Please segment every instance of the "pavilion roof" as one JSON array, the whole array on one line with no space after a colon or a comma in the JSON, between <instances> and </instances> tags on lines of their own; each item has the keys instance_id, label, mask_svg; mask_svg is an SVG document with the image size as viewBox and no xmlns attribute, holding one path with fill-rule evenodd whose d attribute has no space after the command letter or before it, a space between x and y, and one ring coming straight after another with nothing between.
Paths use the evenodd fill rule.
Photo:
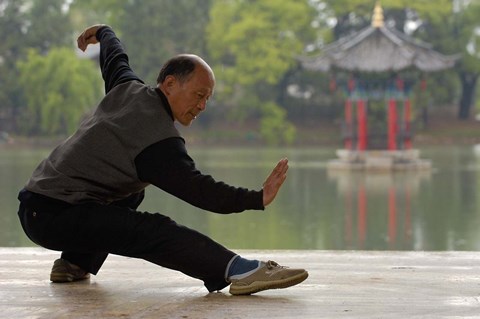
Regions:
<instances>
[{"instance_id":1,"label":"pavilion roof","mask_svg":"<svg viewBox=\"0 0 480 319\"><path fill-rule=\"evenodd\" d=\"M303 67L310 70L327 72L333 67L349 71L379 72L392 71L397 71L411 67L415 67L426 72L438 71L451 68L459 58L459 55L446 56L433 50L430 44L415 39L393 28L389 28L383 24L383 13L379 18L375 16L371 25L355 33L345 37L325 46L320 54L313 56L305 56L300 58Z\"/></svg>"}]
</instances>

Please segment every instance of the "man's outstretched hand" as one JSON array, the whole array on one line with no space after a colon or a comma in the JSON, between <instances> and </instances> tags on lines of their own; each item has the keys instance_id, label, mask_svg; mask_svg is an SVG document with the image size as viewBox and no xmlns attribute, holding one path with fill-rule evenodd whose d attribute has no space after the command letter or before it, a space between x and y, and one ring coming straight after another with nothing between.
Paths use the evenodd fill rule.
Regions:
<instances>
[{"instance_id":1,"label":"man's outstretched hand","mask_svg":"<svg viewBox=\"0 0 480 319\"><path fill-rule=\"evenodd\" d=\"M96 37L96 33L99 28L105 26L105 24L96 24L98 25L94 25L87 28L78 36L77 41L78 48L84 52L89 44L94 44L98 43L98 41Z\"/></svg>"},{"instance_id":2,"label":"man's outstretched hand","mask_svg":"<svg viewBox=\"0 0 480 319\"><path fill-rule=\"evenodd\" d=\"M284 158L278 162L276 166L266 180L263 185L263 204L265 207L271 203L274 199L287 176L286 173L288 169L288 159Z\"/></svg>"}]
</instances>

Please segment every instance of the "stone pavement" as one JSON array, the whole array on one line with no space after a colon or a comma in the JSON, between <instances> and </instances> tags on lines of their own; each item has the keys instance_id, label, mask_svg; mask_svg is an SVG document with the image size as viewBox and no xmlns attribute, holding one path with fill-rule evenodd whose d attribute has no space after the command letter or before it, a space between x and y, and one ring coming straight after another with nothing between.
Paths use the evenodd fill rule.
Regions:
<instances>
[{"instance_id":1,"label":"stone pavement","mask_svg":"<svg viewBox=\"0 0 480 319\"><path fill-rule=\"evenodd\" d=\"M306 268L311 276L298 286L280 290L267 290L251 296L233 296L228 293L228 288L219 293L208 293L201 282L176 272L158 267L141 260L110 255L97 277L93 276L89 281L66 284L51 284L48 279L51 266L58 253L38 248L0 248L0 317L5 319L64 318L174 318L189 319L212 318L244 319L253 318L469 318L480 318L480 252L392 252L344 251L263 251L239 250L240 254L248 258L271 259L288 266Z\"/></svg>"}]
</instances>

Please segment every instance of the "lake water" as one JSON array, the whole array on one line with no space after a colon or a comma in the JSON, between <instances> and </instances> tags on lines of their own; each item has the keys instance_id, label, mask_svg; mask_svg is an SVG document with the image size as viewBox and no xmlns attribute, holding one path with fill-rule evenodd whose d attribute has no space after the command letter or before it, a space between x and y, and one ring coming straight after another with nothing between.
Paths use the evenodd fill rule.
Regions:
<instances>
[{"instance_id":1,"label":"lake water","mask_svg":"<svg viewBox=\"0 0 480 319\"><path fill-rule=\"evenodd\" d=\"M259 188L275 163L286 155L290 161L288 178L273 204L264 211L248 211L240 214L222 215L206 212L188 205L153 187L148 187L145 201L139 209L168 215L180 223L204 233L230 248L237 249L305 249L352 250L480 250L480 198L478 194L480 186L480 156L476 156L472 147L449 147L422 148L421 157L432 161L433 171L424 173L369 174L359 173L333 173L326 169L327 162L335 157L335 150L322 148L300 149L190 149L190 153L202 171L233 185L255 188ZM0 149L0 246L14 247L21 246L34 246L23 233L17 218L17 193L41 159L48 154L49 150L12 150Z\"/></svg>"}]
</instances>

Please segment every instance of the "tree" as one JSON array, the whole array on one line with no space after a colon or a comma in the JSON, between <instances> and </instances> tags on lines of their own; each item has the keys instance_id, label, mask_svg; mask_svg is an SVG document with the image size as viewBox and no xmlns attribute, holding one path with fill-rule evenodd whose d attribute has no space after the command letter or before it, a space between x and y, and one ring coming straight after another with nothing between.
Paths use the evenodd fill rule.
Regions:
<instances>
[{"instance_id":1,"label":"tree","mask_svg":"<svg viewBox=\"0 0 480 319\"><path fill-rule=\"evenodd\" d=\"M288 142L292 140L292 125L287 122L279 105L274 102L279 94L275 87L286 73L296 64L294 57L302 53L304 46L313 36L313 31L310 24L314 16L314 9L305 1L277 1L273 0L251 1L238 0L234 1L225 1L219 0L214 2L210 13L211 19L207 29L207 46L217 77L218 86L216 101L227 107L236 109L232 113L236 119L261 116L261 132L264 137L278 135L278 141ZM287 129L275 129L284 125ZM268 132L274 130L273 135Z\"/></svg>"},{"instance_id":2,"label":"tree","mask_svg":"<svg viewBox=\"0 0 480 319\"><path fill-rule=\"evenodd\" d=\"M88 26L100 23L116 26L123 17L125 12L124 8L125 4L128 0L104 0L100 1L96 0L72 0L69 9L72 25L75 31L78 33L84 30Z\"/></svg>"},{"instance_id":3,"label":"tree","mask_svg":"<svg viewBox=\"0 0 480 319\"><path fill-rule=\"evenodd\" d=\"M124 42L128 45L128 51L131 56L132 65L139 74L151 83L156 83L156 79L163 63L176 54L185 53L194 53L207 59L206 54L204 37L205 29L209 18L210 0L165 0L161 1L155 0L138 0L136 1L129 1L125 7L127 13L119 24Z\"/></svg>"},{"instance_id":4,"label":"tree","mask_svg":"<svg viewBox=\"0 0 480 319\"><path fill-rule=\"evenodd\" d=\"M73 45L74 41L74 37L69 15L68 11L63 6L66 0L44 0L40 1L31 1L31 6L30 10L26 11L25 17L27 26L26 33L26 41L23 43L32 48L36 48L40 53L44 54L54 47Z\"/></svg>"},{"instance_id":5,"label":"tree","mask_svg":"<svg viewBox=\"0 0 480 319\"><path fill-rule=\"evenodd\" d=\"M263 115L261 120L260 131L261 134L267 143L271 145L277 145L283 142L287 144L291 144L294 140L295 136L295 127L290 123L286 121L286 111L274 103L270 102L266 102L262 108Z\"/></svg>"},{"instance_id":6,"label":"tree","mask_svg":"<svg viewBox=\"0 0 480 319\"><path fill-rule=\"evenodd\" d=\"M2 30L0 37L0 117L7 119L14 119L17 111L15 107L21 104L21 96L20 89L16 80L18 77L18 71L15 66L16 59L21 55L24 45L21 40L24 36L24 31L26 27L24 17L22 10L25 1L20 0L16 1L0 0L0 30ZM5 130L16 129L15 123L11 123L11 127L0 127L0 131Z\"/></svg>"},{"instance_id":7,"label":"tree","mask_svg":"<svg viewBox=\"0 0 480 319\"><path fill-rule=\"evenodd\" d=\"M206 26L209 20L210 0L198 0L194 1L188 0L135 0L105 1L83 0L73 2L73 9L81 11L83 18L86 11L103 12L105 21L99 21L111 25L124 44L129 55L131 65L135 72L148 83L155 83L159 71L164 62L176 54L185 53L194 53L207 59L204 35ZM79 12L74 15L79 17ZM84 24L81 28L87 27Z\"/></svg>"},{"instance_id":8,"label":"tree","mask_svg":"<svg viewBox=\"0 0 480 319\"><path fill-rule=\"evenodd\" d=\"M404 32L407 22L420 22L420 19L441 19L451 14L452 10L451 0L421 1L399 0L382 0L381 4L384 10L385 19L387 24L392 25ZM337 22L334 28L335 40L351 30L357 30L362 28L371 23L373 9L377 1L375 0L326 0L327 6L327 11L332 11L331 14L336 18Z\"/></svg>"},{"instance_id":9,"label":"tree","mask_svg":"<svg viewBox=\"0 0 480 319\"><path fill-rule=\"evenodd\" d=\"M476 43L479 41L479 31L480 25L478 18L480 15L480 1L474 0L463 7L459 8L458 12L454 14L453 21L453 42L455 49L462 53L463 57L456 68L462 87L462 94L460 99L458 115L459 119L468 119L471 113L471 109L474 104L475 96L475 92L477 85L478 78L480 74L480 44ZM439 25L445 25L441 23Z\"/></svg>"},{"instance_id":10,"label":"tree","mask_svg":"<svg viewBox=\"0 0 480 319\"><path fill-rule=\"evenodd\" d=\"M0 36L0 78L0 114L10 122L10 127L0 128L0 130L18 130L18 119L22 111L23 104L25 100L22 89L17 80L20 76L17 66L17 61L24 58L28 48L34 48L43 53L48 52L52 47L73 44L73 40L69 22L68 11L64 10L64 0L46 0L42 1L24 0L0 0L0 28L2 32Z\"/></svg>"},{"instance_id":11,"label":"tree","mask_svg":"<svg viewBox=\"0 0 480 319\"><path fill-rule=\"evenodd\" d=\"M22 133L47 135L72 133L83 116L92 109L102 94L102 84L99 72L94 64L88 60L80 60L71 48L54 48L46 55L39 54L37 50L30 49L25 60L18 62L18 68L20 72L19 83L23 87L27 109L22 114L23 122Z\"/></svg>"}]
</instances>

